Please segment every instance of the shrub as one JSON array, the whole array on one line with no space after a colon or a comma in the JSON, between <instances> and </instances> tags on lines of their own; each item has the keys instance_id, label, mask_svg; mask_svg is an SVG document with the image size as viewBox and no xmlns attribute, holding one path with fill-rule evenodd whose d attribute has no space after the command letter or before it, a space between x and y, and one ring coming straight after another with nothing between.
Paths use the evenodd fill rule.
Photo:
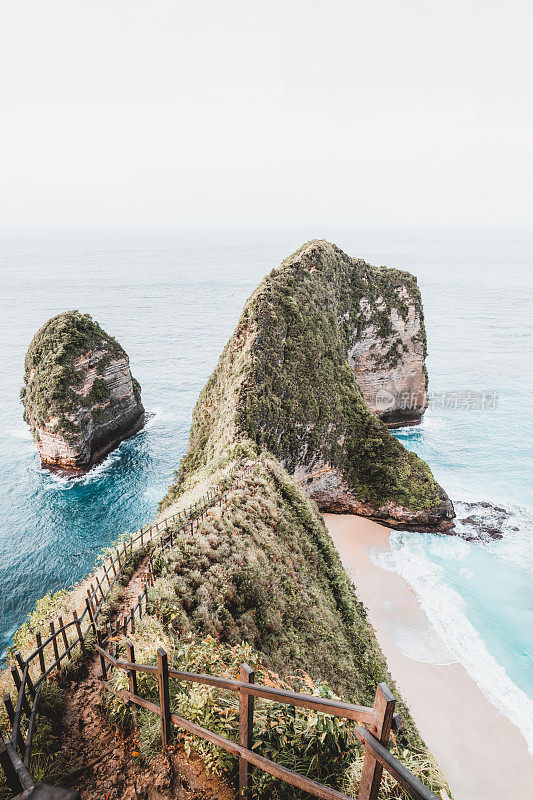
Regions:
<instances>
[{"instance_id":1,"label":"shrub","mask_svg":"<svg viewBox=\"0 0 533 800\"><path fill-rule=\"evenodd\" d=\"M450 789L434 758L428 753L417 753L405 748L399 748L393 735L390 750L394 756L437 796L444 790L451 797ZM362 773L364 753L360 750L346 771L344 778L343 790L350 796L356 796ZM410 796L397 784L390 774L384 770L380 788L379 800L387 800L391 798L398 798L402 800L410 800Z\"/></svg>"}]
</instances>

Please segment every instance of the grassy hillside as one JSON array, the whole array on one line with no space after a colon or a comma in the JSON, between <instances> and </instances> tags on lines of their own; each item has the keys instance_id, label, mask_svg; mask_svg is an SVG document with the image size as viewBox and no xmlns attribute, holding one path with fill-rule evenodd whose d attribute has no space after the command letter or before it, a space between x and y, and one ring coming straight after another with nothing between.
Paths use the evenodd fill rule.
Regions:
<instances>
[{"instance_id":1,"label":"grassy hillside","mask_svg":"<svg viewBox=\"0 0 533 800\"><path fill-rule=\"evenodd\" d=\"M227 509L212 509L196 531L176 534L173 548L157 552L154 563L155 584L150 591L145 633L139 633L145 662L156 661L154 637L164 641L179 669L238 677L238 666L245 659L257 669L258 680L295 690L331 696L333 690L341 699L372 706L377 683L385 680L394 691L406 725L391 744L394 754L432 789L448 788L442 775L425 746L407 709L394 685L364 607L346 573L316 505L273 457L265 456L244 479L244 487L231 490ZM344 723L303 712L291 717L287 709L264 702L260 707L253 739L256 751L356 797L364 753ZM172 701L184 716L233 739L238 729L238 701L203 687L191 690L175 688ZM254 798L274 797L295 800L304 794L257 772L254 778ZM212 746L191 738L190 742L211 769L234 772L235 760ZM143 753L156 752L159 745L158 733L148 713L140 722ZM218 468L209 479L202 470L197 487L191 475L181 499L183 503L221 477ZM380 797L406 797L391 782ZM232 462L223 464L224 470L231 469Z\"/></svg>"},{"instance_id":2,"label":"grassy hillside","mask_svg":"<svg viewBox=\"0 0 533 800\"><path fill-rule=\"evenodd\" d=\"M223 514L213 512L197 531L178 535L174 548L158 554L155 564L157 580L150 596L159 617L176 634L192 633L202 636L209 635L232 646L244 640L262 654L271 668L286 676L304 668L313 678L326 680L345 699L372 705L377 682L391 678L362 604L358 600L316 506L274 459L268 459L246 477L246 488L233 491L228 509ZM421 740L404 707L408 722L405 735L411 746L420 748Z\"/></svg>"}]
</instances>

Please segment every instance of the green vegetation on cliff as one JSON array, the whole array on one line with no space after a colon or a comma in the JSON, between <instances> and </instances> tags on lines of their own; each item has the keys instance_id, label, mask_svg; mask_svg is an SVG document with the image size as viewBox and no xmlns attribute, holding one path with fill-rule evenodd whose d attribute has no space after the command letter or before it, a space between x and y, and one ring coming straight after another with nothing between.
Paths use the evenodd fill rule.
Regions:
<instances>
[{"instance_id":1,"label":"green vegetation on cliff","mask_svg":"<svg viewBox=\"0 0 533 800\"><path fill-rule=\"evenodd\" d=\"M312 242L299 250L265 278L246 305L234 335L226 347L195 408L188 452L181 465L177 482L168 498L170 502L183 480L238 441L250 443L257 453L264 449L280 460L290 473L299 465L311 468L319 459L339 469L357 500L378 507L390 502L412 511L441 506L444 495L427 466L419 457L405 449L366 405L348 358L348 351L363 323L368 324L368 314L384 341L391 335L390 310L393 306L402 315L406 313L405 291L415 302L421 315L420 295L415 277L399 270L373 267L348 256L327 242ZM398 342L392 338L389 357L393 360L398 357Z\"/></svg>"},{"instance_id":2,"label":"green vegetation on cliff","mask_svg":"<svg viewBox=\"0 0 533 800\"><path fill-rule=\"evenodd\" d=\"M404 448L367 406L347 357L353 343L369 320L388 347L383 357L392 369L402 352L390 321L393 307L404 319L408 312L407 297L422 317L420 294L414 277L401 271L373 267L351 258L327 242L311 242L269 274L248 301L236 329L199 398L193 416L188 451L159 510L187 502L186 498L200 494L232 464L261 454L261 464L246 476L244 489L234 490L225 513L211 513L195 533L178 533L173 548L158 555L155 561L156 583L150 593L150 609L176 644L182 636L211 637L223 647L236 648L244 641L268 667L284 678L306 674L311 682L324 683L345 700L371 705L380 680L394 686L365 610L345 572L318 509L291 476L299 467L310 473L316 464L327 464L339 470L354 497L376 508L392 503L408 510L440 508L445 497L424 461ZM406 707L398 700L407 724L399 739L412 763L432 764ZM354 785L361 765L355 759L350 770ZM341 786L340 773L332 777L333 785Z\"/></svg>"},{"instance_id":3,"label":"green vegetation on cliff","mask_svg":"<svg viewBox=\"0 0 533 800\"><path fill-rule=\"evenodd\" d=\"M448 786L421 739L407 708L398 695L364 608L342 564L317 507L274 458L266 456L244 477L244 486L231 490L225 510L212 510L196 530L176 533L173 546L154 555L155 585L149 590L148 615L144 621L145 629L137 629L144 663L155 663L157 642L164 641L176 669L237 677L239 664L245 660L257 670L257 681L288 688L372 706L377 683L385 681L394 689L406 726L390 743L393 753L436 792ZM254 729L254 751L356 797L364 753L348 724L336 719L259 700ZM178 682L172 690L172 705L181 715L232 739L238 729L238 699L205 687L185 687ZM253 797L294 800L304 794L255 770ZM190 736L190 745L199 752L210 770L235 772L235 759L217 748ZM159 728L151 714L143 712L139 722L141 750L147 757L159 750ZM194 492L194 478L200 478L203 492L219 475L218 468L210 478L201 477L201 472L187 479L188 489ZM386 780L387 790L380 797L406 798L399 788ZM122 718L128 711L110 698L111 714ZM146 681L145 688L155 697L158 688ZM117 688L125 688L126 677L119 675Z\"/></svg>"},{"instance_id":4,"label":"green vegetation on cliff","mask_svg":"<svg viewBox=\"0 0 533 800\"><path fill-rule=\"evenodd\" d=\"M82 314L77 311L68 311L60 314L49 320L34 336L26 353L24 384L20 394L25 408L24 418L31 426L42 425L53 416L61 417L61 426L68 430L69 420L63 416L73 408L73 402L81 401L76 389L83 376L75 370L73 363L76 358L96 348L101 347L116 355L125 355L124 351L115 339L104 331L88 314ZM101 402L109 398L109 390L104 380L96 379L88 397L84 399L86 405L90 405L92 401ZM105 367L104 363L98 366Z\"/></svg>"},{"instance_id":5,"label":"green vegetation on cliff","mask_svg":"<svg viewBox=\"0 0 533 800\"><path fill-rule=\"evenodd\" d=\"M232 491L229 507L223 513L209 516L196 531L177 534L174 548L157 554L154 567L158 579L149 595L152 608L175 635L189 633L208 635L232 645L245 641L265 656L270 667L284 675L303 669L316 679L325 679L343 698L372 705L377 683L389 679L387 668L362 604L358 600L316 506L273 459L265 459L264 466L257 467L245 478L246 488ZM405 735L412 746L420 746L421 742L413 725L409 722Z\"/></svg>"}]
</instances>

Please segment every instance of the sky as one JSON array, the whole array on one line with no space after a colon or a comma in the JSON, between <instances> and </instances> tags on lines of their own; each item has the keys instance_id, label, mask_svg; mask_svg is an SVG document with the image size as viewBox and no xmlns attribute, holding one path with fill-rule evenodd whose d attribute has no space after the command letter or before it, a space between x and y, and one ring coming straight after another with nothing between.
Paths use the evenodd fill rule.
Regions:
<instances>
[{"instance_id":1,"label":"sky","mask_svg":"<svg viewBox=\"0 0 533 800\"><path fill-rule=\"evenodd\" d=\"M190 227L377 225L421 227L528 226L532 206L533 91L532 4L521 0L365 0L270 0L266 2L226 0L83 0L0 0L0 230Z\"/></svg>"}]
</instances>

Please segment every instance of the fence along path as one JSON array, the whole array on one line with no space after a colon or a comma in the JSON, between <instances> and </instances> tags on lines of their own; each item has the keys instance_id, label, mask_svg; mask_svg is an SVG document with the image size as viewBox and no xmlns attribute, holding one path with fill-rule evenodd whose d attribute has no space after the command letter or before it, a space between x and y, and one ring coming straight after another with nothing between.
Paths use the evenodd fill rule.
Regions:
<instances>
[{"instance_id":1,"label":"fence along path","mask_svg":"<svg viewBox=\"0 0 533 800\"><path fill-rule=\"evenodd\" d=\"M32 788L34 784L30 771L32 738L35 732L41 691L48 676L60 667L65 658L72 658L72 651L79 645L84 655L87 650L87 637L92 633L98 643L102 639L96 623L103 606L112 590L136 556L154 542L164 546L172 544L176 534L187 530L194 531L212 507L227 505L228 494L241 485L246 474L258 463L259 459L247 463L234 475L230 488L215 487L200 499L186 508L151 525L146 526L126 540L104 561L87 590L84 609L80 615L73 610L71 620L65 622L62 616L49 624L49 636L40 631L35 632L36 648L25 660L18 651L14 655L16 663L9 668L18 695L15 707L9 694L4 694L3 700L11 726L10 741L4 741L0 736L0 764L10 788L16 795ZM141 616L146 604L149 586L154 584L152 561L150 558L146 583L123 627L134 631L136 613ZM20 727L24 717L28 718L26 739ZM38 672L38 679L32 679L30 667Z\"/></svg>"},{"instance_id":2,"label":"fence along path","mask_svg":"<svg viewBox=\"0 0 533 800\"><path fill-rule=\"evenodd\" d=\"M110 636L95 647L100 656L102 675L106 688L127 703L133 703L161 717L163 748L171 742L173 724L226 750L239 758L239 795L245 798L250 796L250 767L254 766L322 800L351 800L348 796L330 787L310 779L256 753L253 749L253 730L254 696L293 706L301 707L355 721L354 732L365 748L363 771L358 793L358 800L377 800L383 769L390 773L399 785L415 800L437 800L436 796L394 757L387 749L391 729L400 729L403 723L401 715L394 713L395 699L386 683L380 683L377 688L373 707L360 706L312 695L284 690L255 683L253 670L245 663L241 665L240 680L178 671L168 666L168 654L159 647L157 666L140 664L135 661L134 644L128 639L125 643L128 660L120 660L112 650L117 647ZM207 685L239 694L239 742L235 743L172 712L170 706L170 679ZM151 675L158 681L159 705L138 695L136 675L139 672ZM129 678L129 690L116 690L107 679L111 668L123 670ZM370 731L363 727L361 723L370 725ZM103 647L107 640L109 650Z\"/></svg>"},{"instance_id":3,"label":"fence along path","mask_svg":"<svg viewBox=\"0 0 533 800\"><path fill-rule=\"evenodd\" d=\"M95 577L87 592L84 611L79 617L74 610L72 621L66 623L59 617L57 626L50 622L50 636L43 642L41 632L36 633L37 647L25 661L19 653L14 654L18 664L10 667L18 695L15 709L9 695L4 695L4 702L12 727L11 741L5 742L0 738L0 762L13 793L23 793L35 785L30 773L31 745L35 728L40 695L45 680L79 644L84 653L87 636L93 632L105 687L123 700L149 710L161 718L163 748L171 741L173 724L220 747L239 758L239 794L246 799L250 795L251 767L256 767L323 800L352 800L343 793L298 774L256 753L252 748L254 698L258 697L352 720L355 734L366 749L357 800L377 800L383 769L390 773L399 785L415 800L438 800L434 794L426 787L387 750L391 730L402 728L402 715L394 713L396 700L385 682L377 686L373 708L255 684L253 672L247 664L241 665L240 680L177 671L168 666L168 654L160 647L157 666L136 664L133 642L126 640L127 662L118 658L117 637L135 632L135 615L141 618L147 602L148 588L154 584L153 553L150 554L145 584L130 612L120 622L108 623L105 635L95 625L103 605L113 587L138 552L156 540L161 548L172 547L176 533L197 527L209 509L217 505L226 506L229 493L243 483L244 476L259 463L259 459L248 462L236 475L230 487L225 490L215 488L186 509L145 528L116 550L100 578ZM239 694L239 744L233 742L173 713L170 707L170 678L217 687ZM137 671L154 676L158 680L159 704L153 703L137 694ZM126 672L129 680L129 691L114 689L107 680L109 671L112 667ZM38 658L40 675L35 684L30 676L29 667ZM20 728L23 713L29 717L26 742ZM44 652L46 647L53 648L53 662L47 667ZM75 629L75 639L70 643L66 631ZM32 703L27 702L26 689ZM184 521L175 531L174 526Z\"/></svg>"}]
</instances>

